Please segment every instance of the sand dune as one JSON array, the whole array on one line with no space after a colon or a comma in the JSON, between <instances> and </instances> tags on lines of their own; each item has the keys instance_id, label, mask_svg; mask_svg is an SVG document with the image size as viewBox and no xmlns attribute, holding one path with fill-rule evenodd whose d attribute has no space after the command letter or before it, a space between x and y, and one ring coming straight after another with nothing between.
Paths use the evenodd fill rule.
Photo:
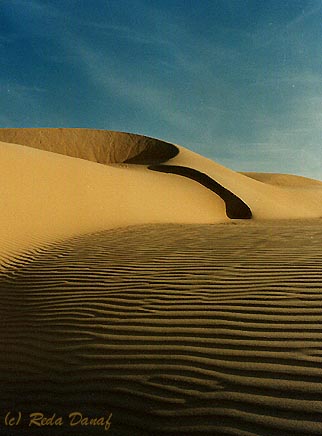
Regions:
<instances>
[{"instance_id":1,"label":"sand dune","mask_svg":"<svg viewBox=\"0 0 322 436\"><path fill-rule=\"evenodd\" d=\"M178 149L173 144L140 135L128 133L100 130L87 129L49 128L9 128L5 129L0 129L0 141L11 143L22 144L30 147L70 156L104 164L118 163L133 159L137 156L145 156L149 163L159 163L165 161L174 156L178 153Z\"/></svg>"},{"instance_id":2,"label":"sand dune","mask_svg":"<svg viewBox=\"0 0 322 436\"><path fill-rule=\"evenodd\" d=\"M152 222L218 222L226 220L223 201L191 180L174 180L163 175L150 171L145 167L126 164L122 166L107 166L62 154L67 147L63 146L60 154L32 148L28 146L0 142L0 158L2 165L2 171L0 175L2 212L0 220L0 252L10 254L59 239L79 234L120 226ZM181 200L189 193L189 203ZM127 151L122 158L129 156Z\"/></svg>"},{"instance_id":3,"label":"sand dune","mask_svg":"<svg viewBox=\"0 0 322 436\"><path fill-rule=\"evenodd\" d=\"M67 237L120 226L148 223L209 223L224 222L230 219L226 212L227 204L214 192L190 177L191 170L202 174L213 181L224 192L230 192L228 209L236 209L236 204L247 209L254 219L291 218L310 218L322 216L322 191L318 182L314 185L305 185L305 189L294 189L294 177L291 186L275 186L235 172L184 148L144 136L115 132L84 129L0 129L0 157L2 164L2 171L0 176L2 213L0 220L0 253L6 256ZM168 166L187 167L186 177L152 171L147 167L161 163ZM230 217L241 218L243 214L236 211Z\"/></svg>"},{"instance_id":4,"label":"sand dune","mask_svg":"<svg viewBox=\"0 0 322 436\"><path fill-rule=\"evenodd\" d=\"M106 433L101 426L69 426L68 414L76 410L85 416L106 418L112 413L110 434L115 436L200 435L271 436L322 435L322 301L321 297L322 279L322 182L290 175L235 172L180 146L138 135L82 129L0 129L0 197L2 209L0 226L0 434L13 436L25 432L44 435L97 435ZM29 414L38 411L48 416L64 417L64 426L29 427ZM22 411L22 424L13 428L2 426L6 411Z\"/></svg>"},{"instance_id":5,"label":"sand dune","mask_svg":"<svg viewBox=\"0 0 322 436\"><path fill-rule=\"evenodd\" d=\"M244 172L240 173L264 183L285 187L304 188L312 188L314 187L322 189L322 182L317 180L305 177L288 174L263 173L253 172Z\"/></svg>"},{"instance_id":6,"label":"sand dune","mask_svg":"<svg viewBox=\"0 0 322 436\"><path fill-rule=\"evenodd\" d=\"M228 218L235 219L252 219L252 213L249 207L237 196L222 186L209 176L193 168L177 165L149 165L149 169L160 172L180 175L186 177L199 183L212 191L225 201L226 209L226 214Z\"/></svg>"}]
</instances>

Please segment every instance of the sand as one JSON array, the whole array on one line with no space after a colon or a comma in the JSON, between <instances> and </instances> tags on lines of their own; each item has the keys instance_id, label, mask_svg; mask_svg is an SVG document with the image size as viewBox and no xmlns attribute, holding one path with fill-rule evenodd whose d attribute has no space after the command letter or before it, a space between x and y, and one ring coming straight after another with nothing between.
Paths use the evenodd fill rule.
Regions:
<instances>
[{"instance_id":1,"label":"sand","mask_svg":"<svg viewBox=\"0 0 322 436\"><path fill-rule=\"evenodd\" d=\"M318 180L312 179L306 177L293 175L289 174L265 173L249 172L242 173L243 174L256 180L269 184L283 187L296 188L315 188L313 187L321 188L322 182Z\"/></svg>"},{"instance_id":2,"label":"sand","mask_svg":"<svg viewBox=\"0 0 322 436\"><path fill-rule=\"evenodd\" d=\"M0 129L1 188L0 192L3 211L0 220L0 310L1 314L0 357L0 430L12 436L27 428L35 434L105 434L103 426L70 426L68 414L77 410L86 416L107 418L112 413L109 434L116 435L303 435L322 435L322 305L321 301L322 275L322 182L296 176L235 172L179 146L140 136L114 132L56 129ZM40 411L48 417L62 418L63 424L28 427L31 413ZM7 411L22 411L22 421L12 429L3 424ZM252 213L245 219L229 218L227 210L243 211L244 204ZM180 175L170 172L180 166Z\"/></svg>"},{"instance_id":3,"label":"sand","mask_svg":"<svg viewBox=\"0 0 322 436\"><path fill-rule=\"evenodd\" d=\"M227 205L223 199L203 185L190 178L187 172L191 169L214 182L249 208L254 219L299 218L316 218L322 216L322 182L313 184L295 176L290 177L287 186L273 185L233 171L182 147L139 135L86 129L0 129L0 156L2 167L0 177L2 213L0 219L0 253L4 259L27 250L71 236L122 226L149 223L215 223L228 221ZM165 164L169 170L173 166L186 168L187 176L151 171L152 166Z\"/></svg>"}]
</instances>

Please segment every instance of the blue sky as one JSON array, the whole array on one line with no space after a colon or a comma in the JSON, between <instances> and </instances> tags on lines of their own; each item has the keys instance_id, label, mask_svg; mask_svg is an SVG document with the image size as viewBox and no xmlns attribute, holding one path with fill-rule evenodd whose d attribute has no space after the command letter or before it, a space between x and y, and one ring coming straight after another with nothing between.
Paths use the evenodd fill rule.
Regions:
<instances>
[{"instance_id":1,"label":"blue sky","mask_svg":"<svg viewBox=\"0 0 322 436\"><path fill-rule=\"evenodd\" d=\"M0 0L0 127L84 127L135 132L181 144L235 170L293 173L322 179L322 0Z\"/></svg>"}]
</instances>

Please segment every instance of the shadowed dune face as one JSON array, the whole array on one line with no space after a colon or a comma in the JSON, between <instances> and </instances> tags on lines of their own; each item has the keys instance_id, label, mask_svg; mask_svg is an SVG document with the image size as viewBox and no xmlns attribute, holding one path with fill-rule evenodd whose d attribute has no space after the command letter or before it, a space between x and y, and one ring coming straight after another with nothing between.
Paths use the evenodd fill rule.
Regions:
<instances>
[{"instance_id":1,"label":"shadowed dune face","mask_svg":"<svg viewBox=\"0 0 322 436\"><path fill-rule=\"evenodd\" d=\"M148 167L150 170L176 174L196 181L217 194L224 200L226 207L226 213L228 218L233 219L252 219L252 213L248 205L241 200L241 199L218 183L215 180L203 173L194 169L186 167L173 165L156 165Z\"/></svg>"},{"instance_id":2,"label":"shadowed dune face","mask_svg":"<svg viewBox=\"0 0 322 436\"><path fill-rule=\"evenodd\" d=\"M179 149L174 145L157 140L155 142L151 138L150 142L147 141L145 148L138 154L130 158L125 160L124 163L132 164L145 165L156 165L160 163L164 162L173 158L179 154Z\"/></svg>"},{"instance_id":3,"label":"shadowed dune face","mask_svg":"<svg viewBox=\"0 0 322 436\"><path fill-rule=\"evenodd\" d=\"M176 156L179 152L178 148L172 144L157 139L135 134L103 130L72 128L9 128L7 129L0 129L0 141L14 143L91 161L103 164L124 163L156 164L164 162Z\"/></svg>"}]
</instances>

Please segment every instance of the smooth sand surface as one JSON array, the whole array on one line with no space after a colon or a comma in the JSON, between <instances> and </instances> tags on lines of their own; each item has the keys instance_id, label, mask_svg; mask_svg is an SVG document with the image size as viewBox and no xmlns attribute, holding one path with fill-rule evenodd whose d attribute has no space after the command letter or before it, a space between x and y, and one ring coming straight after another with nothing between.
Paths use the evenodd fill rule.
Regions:
<instances>
[{"instance_id":1,"label":"smooth sand surface","mask_svg":"<svg viewBox=\"0 0 322 436\"><path fill-rule=\"evenodd\" d=\"M243 172L243 174L256 180L273 185L292 188L314 188L314 187L318 188L322 188L322 182L317 180L305 177L288 174L267 173L249 172Z\"/></svg>"},{"instance_id":2,"label":"smooth sand surface","mask_svg":"<svg viewBox=\"0 0 322 436\"><path fill-rule=\"evenodd\" d=\"M271 436L322 435L322 250L322 182L292 175L235 172L182 147L139 135L82 129L0 129L0 196L2 208L0 219L0 434L77 435L106 435L103 426L69 425L68 413L77 411L88 417L107 418L112 412L110 434L115 436L200 435ZM47 418L63 416L63 425L30 426L30 413L42 412ZM19 426L11 427L3 425L7 411L23 412Z\"/></svg>"}]
</instances>

